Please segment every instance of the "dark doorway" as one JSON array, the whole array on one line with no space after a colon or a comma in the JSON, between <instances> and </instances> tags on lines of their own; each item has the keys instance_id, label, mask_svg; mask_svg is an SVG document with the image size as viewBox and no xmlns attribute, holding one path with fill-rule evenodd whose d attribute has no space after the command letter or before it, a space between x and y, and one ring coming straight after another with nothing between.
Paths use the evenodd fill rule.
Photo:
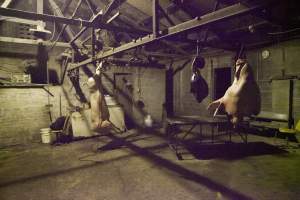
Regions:
<instances>
[{"instance_id":1,"label":"dark doorway","mask_svg":"<svg viewBox=\"0 0 300 200\"><path fill-rule=\"evenodd\" d=\"M221 98L225 93L227 89L231 84L231 68L227 67L225 68L218 68L214 69L214 100Z\"/></svg>"},{"instance_id":2,"label":"dark doorway","mask_svg":"<svg viewBox=\"0 0 300 200\"><path fill-rule=\"evenodd\" d=\"M116 98L119 104L123 107L125 116L125 124L128 130L134 127L133 116L133 89L134 91L133 85L133 81L132 74L130 73L114 73L114 86Z\"/></svg>"}]
</instances>

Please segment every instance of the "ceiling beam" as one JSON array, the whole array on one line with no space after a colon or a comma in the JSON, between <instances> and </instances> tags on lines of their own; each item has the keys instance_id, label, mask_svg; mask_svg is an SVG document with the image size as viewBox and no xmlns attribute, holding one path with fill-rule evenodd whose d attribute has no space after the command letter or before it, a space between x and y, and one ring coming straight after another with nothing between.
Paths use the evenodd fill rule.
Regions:
<instances>
[{"instance_id":1,"label":"ceiling beam","mask_svg":"<svg viewBox=\"0 0 300 200\"><path fill-rule=\"evenodd\" d=\"M72 1L73 0L65 0L65 1L61 9L62 13L65 13L67 10Z\"/></svg>"},{"instance_id":2,"label":"ceiling beam","mask_svg":"<svg viewBox=\"0 0 300 200\"><path fill-rule=\"evenodd\" d=\"M169 58L175 58L182 57L182 56L181 54L177 54L169 53L159 52L145 51L144 53L148 56L160 57Z\"/></svg>"},{"instance_id":3,"label":"ceiling beam","mask_svg":"<svg viewBox=\"0 0 300 200\"><path fill-rule=\"evenodd\" d=\"M41 42L37 40L27 39L20 38L6 37L0 36L0 42L9 43L21 44L34 45L39 45ZM67 48L71 46L68 43L58 42L56 44L57 47L63 47ZM54 42L44 41L41 43L46 46L50 46L54 44L52 43Z\"/></svg>"},{"instance_id":4,"label":"ceiling beam","mask_svg":"<svg viewBox=\"0 0 300 200\"><path fill-rule=\"evenodd\" d=\"M16 17L19 18L34 20L39 20L53 22L71 25L74 25L88 27L93 27L110 30L112 31L125 32L137 34L147 34L148 32L141 30L133 30L129 28L121 27L108 24L100 22L99 20L94 20L93 22L85 20L79 19L73 19L51 15L45 14L39 14L31 12L13 9L5 8L0 8L0 12L2 16ZM96 19L98 19L101 17L99 16L100 17Z\"/></svg>"},{"instance_id":5,"label":"ceiling beam","mask_svg":"<svg viewBox=\"0 0 300 200\"><path fill-rule=\"evenodd\" d=\"M112 0L110 3L104 10L102 18L103 21L106 21L108 17L114 9L116 9L120 6L126 1L124 0Z\"/></svg>"},{"instance_id":6,"label":"ceiling beam","mask_svg":"<svg viewBox=\"0 0 300 200\"><path fill-rule=\"evenodd\" d=\"M38 21L25 19L10 17L6 17L0 16L0 21L7 21L11 22L20 23L32 25L37 25L38 23Z\"/></svg>"},{"instance_id":7,"label":"ceiling beam","mask_svg":"<svg viewBox=\"0 0 300 200\"><path fill-rule=\"evenodd\" d=\"M236 17L248 14L257 10L261 9L268 4L262 3L256 5L246 6L239 3L234 5L227 7L205 15L174 26L167 29L166 33L156 38L152 34L139 39L128 43L116 48L103 52L98 53L95 58L90 58L77 64L73 64L68 70L74 69L92 62L98 60L103 59L122 52L128 50L141 46L143 46L163 39L167 39L173 36L190 31L192 31L204 26L214 23L230 19Z\"/></svg>"},{"instance_id":8,"label":"ceiling beam","mask_svg":"<svg viewBox=\"0 0 300 200\"><path fill-rule=\"evenodd\" d=\"M199 45L203 47L208 47L218 49L222 49L228 51L236 51L236 46L233 44L229 44L221 42L218 38L215 38L209 41L198 41L198 45ZM181 47L188 47L188 49L195 49L197 46L197 40L193 40L185 38L183 39L179 38L180 42L182 42L182 44L186 44L181 46ZM185 49L187 48L183 48Z\"/></svg>"},{"instance_id":9,"label":"ceiling beam","mask_svg":"<svg viewBox=\"0 0 300 200\"><path fill-rule=\"evenodd\" d=\"M39 14L32 12L25 11L7 8L0 8L0 12L2 16L6 16L20 18L32 20L41 20L45 21L54 22L65 24L81 26L86 26L90 27L94 25L87 20L73 19L62 17L52 15L44 14Z\"/></svg>"},{"instance_id":10,"label":"ceiling beam","mask_svg":"<svg viewBox=\"0 0 300 200\"><path fill-rule=\"evenodd\" d=\"M122 2L124 2L124 0L120 1L118 0L114 0L108 5L104 11L105 12L101 11L90 20L90 23L94 24L96 28L97 27L100 28L109 30L115 32L123 32L141 35L144 35L149 34L149 31L143 30L144 29L133 28L129 28L118 26L114 26L107 23L107 18L113 9L114 9L121 5ZM79 31L72 39L70 42L70 43L74 43L88 28L89 27L85 27ZM96 11L97 9L93 6L92 2L88 0L92 10ZM99 27L98 24L101 23L101 26Z\"/></svg>"},{"instance_id":11,"label":"ceiling beam","mask_svg":"<svg viewBox=\"0 0 300 200\"><path fill-rule=\"evenodd\" d=\"M163 16L168 22L171 26L174 26L175 24L172 20L160 5L158 5L158 7L160 11Z\"/></svg>"},{"instance_id":12,"label":"ceiling beam","mask_svg":"<svg viewBox=\"0 0 300 200\"><path fill-rule=\"evenodd\" d=\"M97 9L95 5L89 0L85 0L86 3L90 10L92 11L93 15L97 14Z\"/></svg>"},{"instance_id":13,"label":"ceiling beam","mask_svg":"<svg viewBox=\"0 0 300 200\"><path fill-rule=\"evenodd\" d=\"M184 55L188 55L190 53L186 51L180 47L174 44L172 44L174 43L166 40L161 40L163 41L159 41L173 49L174 50L175 50L180 53Z\"/></svg>"},{"instance_id":14,"label":"ceiling beam","mask_svg":"<svg viewBox=\"0 0 300 200\"><path fill-rule=\"evenodd\" d=\"M184 12L192 18L194 18L198 16L199 16L199 12L194 9L196 8L192 7L183 1L179 0L173 0L172 2L177 6Z\"/></svg>"},{"instance_id":15,"label":"ceiling beam","mask_svg":"<svg viewBox=\"0 0 300 200\"><path fill-rule=\"evenodd\" d=\"M199 12L193 7L190 6L183 2L178 0L174 0L173 3L176 5L184 12L192 18L199 16ZM207 39L208 35L208 30L214 33L218 38L222 40L222 42L224 42L228 44L226 45L230 44L230 42L227 37L216 31L215 30L213 27L209 27L211 28L205 30L204 41ZM222 4L222 0L215 0L215 2L214 7L212 11L214 12L218 9L220 1ZM235 1L236 4L239 1L235 0L225 0L228 1ZM234 2L230 3L233 4L233 3Z\"/></svg>"},{"instance_id":16,"label":"ceiling beam","mask_svg":"<svg viewBox=\"0 0 300 200\"><path fill-rule=\"evenodd\" d=\"M106 60L108 62L119 66L123 66L140 67L146 67L157 68L164 69L165 67L165 65L163 64L153 62L137 61L133 61L125 59L114 58L110 58Z\"/></svg>"},{"instance_id":17,"label":"ceiling beam","mask_svg":"<svg viewBox=\"0 0 300 200\"><path fill-rule=\"evenodd\" d=\"M60 17L64 17L63 13L62 12L54 0L48 0L48 4L49 4L52 11L55 15ZM66 25L62 26L62 29L65 29L68 37L70 41L74 36L73 32L70 27L71 26L67 26ZM77 4L75 9L72 14L71 19L73 19L82 3L82 0L79 0Z\"/></svg>"},{"instance_id":18,"label":"ceiling beam","mask_svg":"<svg viewBox=\"0 0 300 200\"><path fill-rule=\"evenodd\" d=\"M7 8L9 6L12 1L13 0L6 0L2 3L1 7L3 8Z\"/></svg>"},{"instance_id":19,"label":"ceiling beam","mask_svg":"<svg viewBox=\"0 0 300 200\"><path fill-rule=\"evenodd\" d=\"M75 41L89 28L87 27L83 27L76 35L71 38L70 43L71 44L75 43ZM101 19L102 15L102 10L98 12L98 14L92 16L90 20L88 21L91 23L93 23L97 20Z\"/></svg>"}]
</instances>

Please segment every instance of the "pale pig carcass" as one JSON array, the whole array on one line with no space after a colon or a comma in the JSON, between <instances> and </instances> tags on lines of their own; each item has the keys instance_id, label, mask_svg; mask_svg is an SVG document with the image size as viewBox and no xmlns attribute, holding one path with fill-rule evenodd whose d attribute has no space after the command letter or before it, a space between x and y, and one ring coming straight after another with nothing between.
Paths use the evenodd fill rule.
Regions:
<instances>
[{"instance_id":1,"label":"pale pig carcass","mask_svg":"<svg viewBox=\"0 0 300 200\"><path fill-rule=\"evenodd\" d=\"M259 89L257 84L255 81L252 70L248 64L245 59L238 59L236 62L236 66L233 84L228 88L223 97L209 104L208 109L215 109L215 115L221 110L225 111L229 117L231 122L235 125L242 121L245 116L257 115L260 111L261 107L261 98Z\"/></svg>"}]
</instances>

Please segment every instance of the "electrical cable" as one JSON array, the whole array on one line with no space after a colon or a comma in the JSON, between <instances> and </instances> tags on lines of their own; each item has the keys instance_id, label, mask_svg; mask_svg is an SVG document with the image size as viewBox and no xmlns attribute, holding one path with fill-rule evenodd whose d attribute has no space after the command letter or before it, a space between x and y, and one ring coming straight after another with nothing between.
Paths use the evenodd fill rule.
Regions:
<instances>
[{"instance_id":1,"label":"electrical cable","mask_svg":"<svg viewBox=\"0 0 300 200\"><path fill-rule=\"evenodd\" d=\"M55 40L51 46L47 51L48 54L51 50L52 52L52 50L58 41L62 34L65 30L67 28L68 24L64 24L61 30L58 35L56 40ZM74 18L79 7L79 5L81 2L82 1L78 1L76 8L76 11L75 9L72 15L71 18L72 19ZM81 23L81 27L82 25L82 20L80 17Z\"/></svg>"},{"instance_id":2,"label":"electrical cable","mask_svg":"<svg viewBox=\"0 0 300 200\"><path fill-rule=\"evenodd\" d=\"M60 32L59 33L56 39L52 44L50 47L47 51L48 54L51 50L52 52L52 50L58 41L61 35L64 31L66 29L67 25L64 25Z\"/></svg>"},{"instance_id":3,"label":"electrical cable","mask_svg":"<svg viewBox=\"0 0 300 200\"><path fill-rule=\"evenodd\" d=\"M279 32L275 32L267 33L270 35L279 35L289 33L294 32L298 30L300 30L300 27L299 27L297 28L296 28L284 31Z\"/></svg>"}]
</instances>

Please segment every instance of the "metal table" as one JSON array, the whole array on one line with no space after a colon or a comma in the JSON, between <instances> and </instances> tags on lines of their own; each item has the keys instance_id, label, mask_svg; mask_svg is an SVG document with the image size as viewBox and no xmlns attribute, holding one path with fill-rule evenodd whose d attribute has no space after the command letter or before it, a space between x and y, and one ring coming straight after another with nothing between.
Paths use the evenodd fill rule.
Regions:
<instances>
[{"instance_id":1,"label":"metal table","mask_svg":"<svg viewBox=\"0 0 300 200\"><path fill-rule=\"evenodd\" d=\"M224 125L226 128L226 132L229 136L229 140L231 141L231 138L233 130L231 125L226 117L220 118L203 117L199 116L173 116L175 117L170 117L166 119L167 125L166 129L166 133L168 140L170 148L175 151L176 155L180 161L182 159L181 155L178 150L180 146L186 137L190 134L192 134L192 132L198 125L199 127L199 131L200 141L201 141L203 137L202 130L203 126L207 125L211 127L211 143L214 143L214 139L216 131L218 134L218 130L220 125ZM178 132L176 131L179 127L183 127L181 126L191 126L181 138ZM247 133L245 138L243 137L239 131L236 132L241 136L243 140L247 143Z\"/></svg>"}]
</instances>

